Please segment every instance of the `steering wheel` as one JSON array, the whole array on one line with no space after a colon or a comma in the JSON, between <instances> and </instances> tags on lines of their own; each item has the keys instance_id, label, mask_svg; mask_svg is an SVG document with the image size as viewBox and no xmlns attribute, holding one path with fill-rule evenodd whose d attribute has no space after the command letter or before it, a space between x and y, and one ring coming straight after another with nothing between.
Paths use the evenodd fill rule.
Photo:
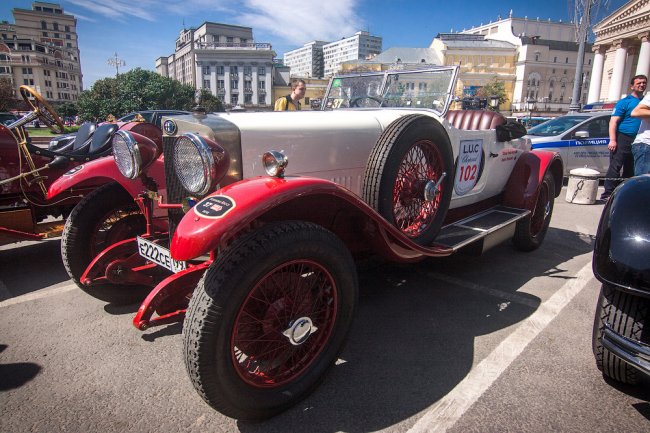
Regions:
<instances>
[{"instance_id":1,"label":"steering wheel","mask_svg":"<svg viewBox=\"0 0 650 433\"><path fill-rule=\"evenodd\" d=\"M38 116L40 120L48 126L55 133L60 134L64 132L64 127L60 118L56 112L39 93L27 86L23 85L20 88L20 92L23 99L32 109Z\"/></svg>"},{"instance_id":2,"label":"steering wheel","mask_svg":"<svg viewBox=\"0 0 650 433\"><path fill-rule=\"evenodd\" d=\"M363 96L355 98L354 98L350 100L349 105L351 107L380 107L383 101L381 98L379 98L371 96ZM362 100L367 100L376 102L378 104L372 104L368 105L368 103L363 103L365 104L361 105L358 103Z\"/></svg>"}]
</instances>

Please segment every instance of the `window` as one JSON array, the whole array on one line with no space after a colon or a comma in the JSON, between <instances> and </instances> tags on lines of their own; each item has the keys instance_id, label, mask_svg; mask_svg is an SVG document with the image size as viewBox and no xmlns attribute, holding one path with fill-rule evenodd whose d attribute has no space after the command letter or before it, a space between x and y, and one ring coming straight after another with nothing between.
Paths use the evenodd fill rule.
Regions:
<instances>
[{"instance_id":1,"label":"window","mask_svg":"<svg viewBox=\"0 0 650 433\"><path fill-rule=\"evenodd\" d=\"M265 68L266 67L258 67L258 75L266 75Z\"/></svg>"},{"instance_id":2,"label":"window","mask_svg":"<svg viewBox=\"0 0 650 433\"><path fill-rule=\"evenodd\" d=\"M202 70L203 75L209 75L210 73L210 66L204 66L203 65Z\"/></svg>"},{"instance_id":3,"label":"window","mask_svg":"<svg viewBox=\"0 0 650 433\"><path fill-rule=\"evenodd\" d=\"M252 67L248 66L245 66L244 69L244 75L250 76L252 73Z\"/></svg>"},{"instance_id":4,"label":"window","mask_svg":"<svg viewBox=\"0 0 650 433\"><path fill-rule=\"evenodd\" d=\"M566 57L565 62L566 63L568 63L569 59L570 58Z\"/></svg>"},{"instance_id":5,"label":"window","mask_svg":"<svg viewBox=\"0 0 650 433\"><path fill-rule=\"evenodd\" d=\"M238 103L238 95L231 95L231 104L233 105L237 105Z\"/></svg>"},{"instance_id":6,"label":"window","mask_svg":"<svg viewBox=\"0 0 650 433\"><path fill-rule=\"evenodd\" d=\"M48 37L48 32L42 32L42 36L44 37Z\"/></svg>"},{"instance_id":7,"label":"window","mask_svg":"<svg viewBox=\"0 0 650 433\"><path fill-rule=\"evenodd\" d=\"M252 94L248 93L244 95L244 103L247 104L252 104Z\"/></svg>"},{"instance_id":8,"label":"window","mask_svg":"<svg viewBox=\"0 0 650 433\"><path fill-rule=\"evenodd\" d=\"M230 69L231 76L233 74L238 74L238 66L231 66Z\"/></svg>"},{"instance_id":9,"label":"window","mask_svg":"<svg viewBox=\"0 0 650 433\"><path fill-rule=\"evenodd\" d=\"M264 80L260 80L259 82L258 80L258 88L262 90L265 90L266 88L265 82Z\"/></svg>"},{"instance_id":10,"label":"window","mask_svg":"<svg viewBox=\"0 0 650 433\"><path fill-rule=\"evenodd\" d=\"M209 79L207 80L203 80L203 88L205 89L209 89L210 87L210 81Z\"/></svg>"},{"instance_id":11,"label":"window","mask_svg":"<svg viewBox=\"0 0 650 433\"><path fill-rule=\"evenodd\" d=\"M41 29L46 30L47 28L47 23L45 21L41 21Z\"/></svg>"},{"instance_id":12,"label":"window","mask_svg":"<svg viewBox=\"0 0 650 433\"><path fill-rule=\"evenodd\" d=\"M216 67L217 73L217 74L222 75L224 74L224 66L218 66Z\"/></svg>"},{"instance_id":13,"label":"window","mask_svg":"<svg viewBox=\"0 0 650 433\"><path fill-rule=\"evenodd\" d=\"M535 53L535 61L539 61L540 53L536 52L538 53Z\"/></svg>"},{"instance_id":14,"label":"window","mask_svg":"<svg viewBox=\"0 0 650 433\"><path fill-rule=\"evenodd\" d=\"M54 22L56 23L53 23L53 30L57 30L58 32L59 28L58 23Z\"/></svg>"},{"instance_id":15,"label":"window","mask_svg":"<svg viewBox=\"0 0 650 433\"><path fill-rule=\"evenodd\" d=\"M266 101L265 96L261 95L259 96L258 97L258 105L265 105L266 103Z\"/></svg>"},{"instance_id":16,"label":"window","mask_svg":"<svg viewBox=\"0 0 650 433\"><path fill-rule=\"evenodd\" d=\"M70 32L70 28L67 24L65 27L65 31L68 32Z\"/></svg>"},{"instance_id":17,"label":"window","mask_svg":"<svg viewBox=\"0 0 650 433\"><path fill-rule=\"evenodd\" d=\"M34 80L32 79L25 79L23 80L24 84L25 85L29 85L33 86L34 84Z\"/></svg>"},{"instance_id":18,"label":"window","mask_svg":"<svg viewBox=\"0 0 650 433\"><path fill-rule=\"evenodd\" d=\"M71 40L71 35L70 34L66 34L66 38L67 40Z\"/></svg>"},{"instance_id":19,"label":"window","mask_svg":"<svg viewBox=\"0 0 650 433\"><path fill-rule=\"evenodd\" d=\"M224 80L217 80L217 89L223 89L225 88L225 84Z\"/></svg>"},{"instance_id":20,"label":"window","mask_svg":"<svg viewBox=\"0 0 650 433\"><path fill-rule=\"evenodd\" d=\"M555 56L553 60L554 63L557 63L557 56Z\"/></svg>"},{"instance_id":21,"label":"window","mask_svg":"<svg viewBox=\"0 0 650 433\"><path fill-rule=\"evenodd\" d=\"M25 74L32 74L33 72L32 68L30 67L28 68L22 68L22 73Z\"/></svg>"},{"instance_id":22,"label":"window","mask_svg":"<svg viewBox=\"0 0 650 433\"><path fill-rule=\"evenodd\" d=\"M238 89L238 80L231 80L230 83L230 88L235 90Z\"/></svg>"}]
</instances>

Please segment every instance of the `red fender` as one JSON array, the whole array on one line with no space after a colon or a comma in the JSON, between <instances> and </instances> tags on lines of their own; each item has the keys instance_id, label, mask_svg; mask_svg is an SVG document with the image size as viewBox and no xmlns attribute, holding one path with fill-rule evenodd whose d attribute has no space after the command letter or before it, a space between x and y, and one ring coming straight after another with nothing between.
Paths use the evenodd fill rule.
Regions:
<instances>
[{"instance_id":1,"label":"red fender","mask_svg":"<svg viewBox=\"0 0 650 433\"><path fill-rule=\"evenodd\" d=\"M348 246L362 244L396 261L412 261L425 256L444 256L452 254L451 248L440 246L423 247L414 243L388 222L352 192L331 181L308 177L290 177L284 178L259 177L240 181L227 186L205 198L191 209L180 222L173 236L170 249L173 257L178 260L189 260L216 250L258 219L266 221L279 220L302 220L315 222L335 232Z\"/></svg>"},{"instance_id":2,"label":"red fender","mask_svg":"<svg viewBox=\"0 0 650 433\"><path fill-rule=\"evenodd\" d=\"M506 185L503 205L516 208L533 210L535 206L540 185L547 171L550 170L554 177L556 186L554 196L558 197L561 191L563 172L563 166L561 158L558 153L544 150L533 150L535 151L525 152L519 157Z\"/></svg>"},{"instance_id":3,"label":"red fender","mask_svg":"<svg viewBox=\"0 0 650 433\"><path fill-rule=\"evenodd\" d=\"M134 197L147 189L140 178L133 180L125 178L119 171L112 156L107 156L76 167L59 177L50 187L48 191L48 199L52 199L64 191L78 187L82 182L93 179L106 179L106 181L116 181ZM159 157L147 170L147 174L157 182L159 189L165 189L164 162L163 157Z\"/></svg>"}]
</instances>

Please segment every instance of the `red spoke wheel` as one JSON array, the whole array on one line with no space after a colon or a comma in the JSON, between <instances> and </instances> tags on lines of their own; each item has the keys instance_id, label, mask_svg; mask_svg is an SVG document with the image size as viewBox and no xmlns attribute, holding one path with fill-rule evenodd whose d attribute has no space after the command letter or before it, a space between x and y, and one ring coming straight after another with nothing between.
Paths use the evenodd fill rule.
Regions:
<instances>
[{"instance_id":1,"label":"red spoke wheel","mask_svg":"<svg viewBox=\"0 0 650 433\"><path fill-rule=\"evenodd\" d=\"M534 208L531 214L517 222L515 233L513 241L517 249L524 251L532 251L536 249L541 245L548 230L553 209L555 193L555 181L549 170L545 174L539 189L537 200Z\"/></svg>"},{"instance_id":2,"label":"red spoke wheel","mask_svg":"<svg viewBox=\"0 0 650 433\"><path fill-rule=\"evenodd\" d=\"M374 208L405 235L420 244L428 244L434 239L441 227L451 199L454 175L453 155L447 134L437 122L419 115L408 115L397 120L384 131L370 155L366 169L363 191L364 200Z\"/></svg>"},{"instance_id":3,"label":"red spoke wheel","mask_svg":"<svg viewBox=\"0 0 650 433\"><path fill-rule=\"evenodd\" d=\"M105 283L88 286L81 284L80 279L90 262L105 249L120 241L131 238L146 231L146 221L130 194L117 183L109 183L98 188L86 196L76 205L66 221L63 232L61 245L63 264L70 278L84 291L94 297L115 304L128 304L140 301L150 292L150 287L131 285L120 285Z\"/></svg>"},{"instance_id":4,"label":"red spoke wheel","mask_svg":"<svg viewBox=\"0 0 650 433\"><path fill-rule=\"evenodd\" d=\"M56 112L39 93L27 86L22 85L19 89L23 99L32 109L38 116L40 120L44 123L54 132L60 134L64 132L64 128L63 123Z\"/></svg>"},{"instance_id":5,"label":"red spoke wheel","mask_svg":"<svg viewBox=\"0 0 650 433\"><path fill-rule=\"evenodd\" d=\"M190 302L184 325L184 347L186 367L195 388L208 404L224 414L238 419L264 419L283 411L305 397L315 388L338 357L350 328L358 292L355 268L349 251L335 235L319 226L304 222L282 222L267 225L240 238L220 254L201 280Z\"/></svg>"}]
</instances>

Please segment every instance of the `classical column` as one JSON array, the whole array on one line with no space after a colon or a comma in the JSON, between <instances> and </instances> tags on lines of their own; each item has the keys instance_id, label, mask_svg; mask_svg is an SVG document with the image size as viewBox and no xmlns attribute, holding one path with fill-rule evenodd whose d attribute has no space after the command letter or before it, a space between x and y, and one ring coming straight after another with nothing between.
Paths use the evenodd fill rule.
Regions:
<instances>
[{"instance_id":1,"label":"classical column","mask_svg":"<svg viewBox=\"0 0 650 433\"><path fill-rule=\"evenodd\" d=\"M622 93L624 73L627 54L627 45L624 40L618 40L613 43L616 48L613 72L611 77L607 101L618 101L620 98Z\"/></svg>"},{"instance_id":2,"label":"classical column","mask_svg":"<svg viewBox=\"0 0 650 433\"><path fill-rule=\"evenodd\" d=\"M650 32L645 32L638 36L641 40L641 44L637 66L636 70L635 75L644 75L648 76L650 73Z\"/></svg>"},{"instance_id":3,"label":"classical column","mask_svg":"<svg viewBox=\"0 0 650 433\"><path fill-rule=\"evenodd\" d=\"M595 53L591 79L588 94L587 103L598 102L600 97L600 93L602 82L602 77L604 66L605 55L605 51L602 46L594 46L593 49L594 53Z\"/></svg>"}]
</instances>

